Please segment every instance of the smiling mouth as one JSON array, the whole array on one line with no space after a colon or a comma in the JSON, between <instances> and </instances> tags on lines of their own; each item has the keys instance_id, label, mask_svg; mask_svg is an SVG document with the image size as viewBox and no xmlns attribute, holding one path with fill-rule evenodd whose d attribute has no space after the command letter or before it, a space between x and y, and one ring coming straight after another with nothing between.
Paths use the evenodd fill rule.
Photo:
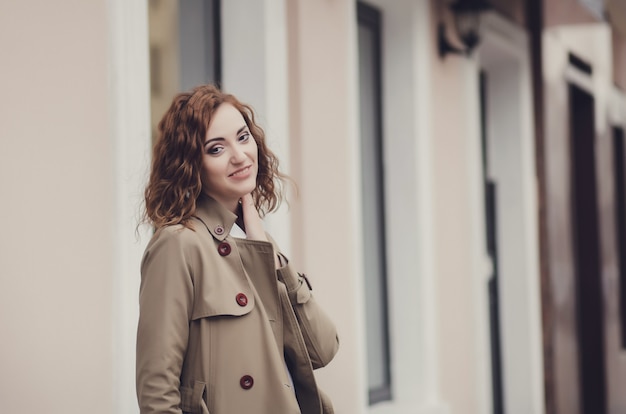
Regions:
<instances>
[{"instance_id":1,"label":"smiling mouth","mask_svg":"<svg viewBox=\"0 0 626 414\"><path fill-rule=\"evenodd\" d=\"M235 177L247 174L249 171L251 167L250 165L245 167L244 167L230 174L229 177Z\"/></svg>"}]
</instances>

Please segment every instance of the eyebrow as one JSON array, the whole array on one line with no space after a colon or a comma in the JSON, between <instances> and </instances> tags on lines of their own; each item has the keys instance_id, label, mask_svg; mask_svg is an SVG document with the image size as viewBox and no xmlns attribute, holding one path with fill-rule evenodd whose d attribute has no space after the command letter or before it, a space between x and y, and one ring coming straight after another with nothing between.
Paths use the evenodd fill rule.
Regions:
<instances>
[{"instance_id":1,"label":"eyebrow","mask_svg":"<svg viewBox=\"0 0 626 414\"><path fill-rule=\"evenodd\" d=\"M216 141L225 140L225 138L221 137L216 137L207 140L204 142L204 146L205 146L211 142ZM236 135L238 135L248 128L248 126L247 125L243 125L237 132Z\"/></svg>"}]
</instances>

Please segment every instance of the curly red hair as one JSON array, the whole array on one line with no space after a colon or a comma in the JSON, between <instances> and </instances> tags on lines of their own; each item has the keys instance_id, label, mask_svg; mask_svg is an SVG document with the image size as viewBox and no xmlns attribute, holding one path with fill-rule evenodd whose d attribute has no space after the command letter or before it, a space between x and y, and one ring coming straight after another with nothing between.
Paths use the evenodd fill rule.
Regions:
<instances>
[{"instance_id":1,"label":"curly red hair","mask_svg":"<svg viewBox=\"0 0 626 414\"><path fill-rule=\"evenodd\" d=\"M195 213L197 200L202 191L201 173L203 152L203 144L208 127L217 108L224 103L232 104L242 115L258 147L258 166L257 185L252 194L257 210L263 215L278 208L282 199L282 182L287 177L278 170L278 159L266 146L264 130L256 124L254 112L250 106L242 103L234 96L223 92L213 85L201 85L189 92L181 93L175 96L171 105L162 118L158 126L159 136L154 146L150 178L145 191L145 219L157 228L169 225L181 224L189 228L189 220Z\"/></svg>"}]
</instances>

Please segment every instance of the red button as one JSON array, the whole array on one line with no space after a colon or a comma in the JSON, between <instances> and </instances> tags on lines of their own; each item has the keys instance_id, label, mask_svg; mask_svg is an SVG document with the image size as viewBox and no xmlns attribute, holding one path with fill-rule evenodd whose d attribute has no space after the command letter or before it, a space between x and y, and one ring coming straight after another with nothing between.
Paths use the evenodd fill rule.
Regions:
<instances>
[{"instance_id":1,"label":"red button","mask_svg":"<svg viewBox=\"0 0 626 414\"><path fill-rule=\"evenodd\" d=\"M220 225L217 225L214 230L217 235L222 235L224 232L224 227Z\"/></svg>"},{"instance_id":2,"label":"red button","mask_svg":"<svg viewBox=\"0 0 626 414\"><path fill-rule=\"evenodd\" d=\"M240 306L244 307L247 305L248 301L246 294L240 293L236 295L236 301Z\"/></svg>"},{"instance_id":3,"label":"red button","mask_svg":"<svg viewBox=\"0 0 626 414\"><path fill-rule=\"evenodd\" d=\"M253 377L249 375L244 375L240 380L240 386L244 389L246 390L251 389L254 383Z\"/></svg>"},{"instance_id":4,"label":"red button","mask_svg":"<svg viewBox=\"0 0 626 414\"><path fill-rule=\"evenodd\" d=\"M226 256L230 254L231 252L231 248L230 244L226 242L223 242L219 244L218 249L218 253L222 256Z\"/></svg>"}]
</instances>

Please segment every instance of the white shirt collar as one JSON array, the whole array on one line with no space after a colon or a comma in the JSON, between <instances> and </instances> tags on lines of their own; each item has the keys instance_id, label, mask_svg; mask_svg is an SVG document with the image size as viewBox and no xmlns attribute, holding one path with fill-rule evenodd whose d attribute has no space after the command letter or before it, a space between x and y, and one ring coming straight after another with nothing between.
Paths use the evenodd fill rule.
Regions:
<instances>
[{"instance_id":1,"label":"white shirt collar","mask_svg":"<svg viewBox=\"0 0 626 414\"><path fill-rule=\"evenodd\" d=\"M233 237L239 238L246 239L247 237L246 233L235 223L231 226L230 235Z\"/></svg>"}]
</instances>

